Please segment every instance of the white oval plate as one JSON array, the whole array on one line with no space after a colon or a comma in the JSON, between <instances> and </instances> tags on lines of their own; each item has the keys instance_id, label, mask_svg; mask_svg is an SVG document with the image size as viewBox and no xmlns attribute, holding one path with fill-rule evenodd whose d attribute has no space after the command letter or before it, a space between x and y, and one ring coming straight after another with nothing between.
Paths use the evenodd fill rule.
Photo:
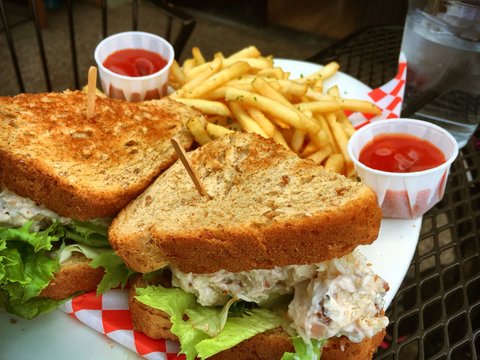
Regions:
<instances>
[{"instance_id":1,"label":"white oval plate","mask_svg":"<svg viewBox=\"0 0 480 360\"><path fill-rule=\"evenodd\" d=\"M71 360L98 359L114 359L135 360L143 358L103 335L75 320L59 310L29 321L8 314L0 309L0 358L24 360L35 359L63 359L67 358ZM421 225L421 218L411 220L383 219L378 239L371 245L359 247L361 251L372 264L373 270L389 283L390 289L386 296L386 307L388 307L396 293L408 269L418 241ZM371 89L360 81L343 73L339 72L323 83L326 88L338 84L342 97L362 99L368 99L367 94ZM307 62L283 59L277 59L274 64L290 72L292 79L307 75L321 68L319 65Z\"/></svg>"}]
</instances>

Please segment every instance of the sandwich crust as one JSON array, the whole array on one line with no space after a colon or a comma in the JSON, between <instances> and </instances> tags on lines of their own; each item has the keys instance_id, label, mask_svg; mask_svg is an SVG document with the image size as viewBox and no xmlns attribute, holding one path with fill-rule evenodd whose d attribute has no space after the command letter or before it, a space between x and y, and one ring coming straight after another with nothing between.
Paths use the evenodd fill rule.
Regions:
<instances>
[{"instance_id":1,"label":"sandwich crust","mask_svg":"<svg viewBox=\"0 0 480 360\"><path fill-rule=\"evenodd\" d=\"M69 259L62 263L59 271L45 289L43 289L39 296L56 300L61 300L66 299L77 293L94 291L104 276L104 270L102 267L96 268L92 268L89 264L90 260L80 253L73 253Z\"/></svg>"},{"instance_id":2,"label":"sandwich crust","mask_svg":"<svg viewBox=\"0 0 480 360\"><path fill-rule=\"evenodd\" d=\"M230 349L221 352L211 357L212 360L279 360L285 352L293 352L294 348L288 335L282 328L276 328L248 339ZM170 332L171 323L168 314L160 310L153 308L138 301L134 297L136 287L144 286L146 284L141 280L137 280L129 291L129 299L130 309L134 330L141 332L153 339L165 339L178 340L176 336ZM364 360L371 359L385 336L385 330L382 330L371 338L365 338L361 343L354 343L350 341L345 337L329 339L322 352L322 360L347 360L360 359Z\"/></svg>"},{"instance_id":3,"label":"sandwich crust","mask_svg":"<svg viewBox=\"0 0 480 360\"><path fill-rule=\"evenodd\" d=\"M185 125L186 121L193 116L202 116L195 111L170 99L155 100L141 103L130 103L108 98L97 97L95 116L90 119L86 117L86 94L79 91L68 91L61 93L22 94L12 97L0 97L0 178L8 189L22 196L27 197L63 216L81 220L114 215L130 201L143 191L159 174L176 160L176 154L170 143L170 138L175 135L186 149L194 142Z\"/></svg>"},{"instance_id":4,"label":"sandwich crust","mask_svg":"<svg viewBox=\"0 0 480 360\"><path fill-rule=\"evenodd\" d=\"M374 192L363 184L333 173L325 172L310 160L304 160L271 140L247 133L236 133L205 145L188 154L211 199L198 194L180 162L176 163L165 172L141 195L119 213L109 230L109 240L119 256L135 271L146 273L168 264L186 273L212 273L222 269L235 272L296 264L310 264L344 256L361 244L369 244L377 238L382 215Z\"/></svg>"}]
</instances>

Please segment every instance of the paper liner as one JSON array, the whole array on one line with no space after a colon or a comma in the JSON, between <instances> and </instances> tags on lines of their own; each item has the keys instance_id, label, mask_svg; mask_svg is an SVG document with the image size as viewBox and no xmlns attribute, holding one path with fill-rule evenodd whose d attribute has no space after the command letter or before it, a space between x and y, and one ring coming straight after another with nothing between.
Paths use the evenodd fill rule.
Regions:
<instances>
[{"instance_id":1,"label":"paper liner","mask_svg":"<svg viewBox=\"0 0 480 360\"><path fill-rule=\"evenodd\" d=\"M373 121L384 119L392 119L400 117L402 103L404 96L406 77L407 63L405 55L401 52L399 59L398 71L395 77L381 87L371 90L368 94L369 98L382 110L382 114L377 116L369 114L365 114L358 112L348 114L350 120L354 126L357 129Z\"/></svg>"},{"instance_id":2,"label":"paper liner","mask_svg":"<svg viewBox=\"0 0 480 360\"><path fill-rule=\"evenodd\" d=\"M121 99L133 102L160 98L167 94L168 79L169 71L174 59L174 49L167 41L156 35L138 31L132 31L114 34L100 42L95 50L94 56L98 67L102 88L106 95L113 98ZM130 77L114 73L103 66L103 61L116 50L135 48L148 50L159 54L168 61L164 68L153 74L140 77Z\"/></svg>"},{"instance_id":3,"label":"paper liner","mask_svg":"<svg viewBox=\"0 0 480 360\"><path fill-rule=\"evenodd\" d=\"M128 304L128 295L126 290L113 290L97 297L94 292L79 296L63 304L60 309L96 330L149 360L162 360L185 359L185 357L177 355L179 348L179 343L168 340L153 340L140 333L133 331ZM350 119L357 129L373 121L381 119L393 119L399 117L404 93L406 77L406 57L401 53L399 60L398 72L395 78L378 88L372 90L367 94L382 111L382 115L373 117L367 114L357 113L348 114Z\"/></svg>"},{"instance_id":4,"label":"paper liner","mask_svg":"<svg viewBox=\"0 0 480 360\"><path fill-rule=\"evenodd\" d=\"M186 358L182 355L177 355L179 350L179 343L169 340L154 340L141 333L134 331L128 305L128 294L127 290L122 290L114 289L103 295L97 296L95 292L87 293L76 297L61 305L60 309L85 324L131 350L148 359L155 360L183 360Z\"/></svg>"},{"instance_id":5,"label":"paper liner","mask_svg":"<svg viewBox=\"0 0 480 360\"><path fill-rule=\"evenodd\" d=\"M356 172L366 185L373 189L377 195L378 203L382 210L383 217L409 219L420 217L443 198L446 182L450 166L457 156L458 148L456 140L445 130L433 124L413 119L399 119L395 121L384 121L367 125L355 133L351 138L348 145L349 154L355 165ZM399 133L412 135L428 141L436 147L444 154L446 161L442 164L434 168L418 172L402 173L392 173L371 169L358 161L360 153L365 144L372 140L375 136L386 133Z\"/></svg>"}]
</instances>

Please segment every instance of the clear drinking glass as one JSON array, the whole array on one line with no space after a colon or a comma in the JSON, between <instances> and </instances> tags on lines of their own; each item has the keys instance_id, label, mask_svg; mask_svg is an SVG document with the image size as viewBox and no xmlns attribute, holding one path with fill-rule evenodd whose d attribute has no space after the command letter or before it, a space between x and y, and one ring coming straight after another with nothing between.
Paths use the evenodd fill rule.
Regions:
<instances>
[{"instance_id":1,"label":"clear drinking glass","mask_svg":"<svg viewBox=\"0 0 480 360\"><path fill-rule=\"evenodd\" d=\"M434 123L448 130L457 140L459 147L464 146L480 122L480 0L449 1L445 0L410 0L403 37L401 50L405 53L408 63L407 80L404 103L402 110L402 118L411 116Z\"/></svg>"}]
</instances>

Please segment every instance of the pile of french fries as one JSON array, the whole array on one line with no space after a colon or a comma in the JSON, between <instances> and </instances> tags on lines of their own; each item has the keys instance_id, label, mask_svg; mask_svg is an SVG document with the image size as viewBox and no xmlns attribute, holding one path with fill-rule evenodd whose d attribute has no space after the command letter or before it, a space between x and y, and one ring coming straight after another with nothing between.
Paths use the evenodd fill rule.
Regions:
<instances>
[{"instance_id":1,"label":"pile of french fries","mask_svg":"<svg viewBox=\"0 0 480 360\"><path fill-rule=\"evenodd\" d=\"M197 47L192 48L192 57L184 61L181 66L175 61L170 71L169 83L175 91L169 96L180 102L196 108L206 115L206 119L192 118L187 125L198 143L202 145L214 139L238 130L256 133L264 137L271 138L285 147L292 150L301 157L310 159L324 167L326 171L331 171L343 174L349 177L354 175L353 164L347 153L347 141L355 130L345 114L346 110L380 115L380 109L370 102L361 100L341 98L337 85L325 90L323 85L325 80L333 76L339 68L338 62L331 62L318 71L297 79L290 79L290 74L279 67L274 67L272 56L263 56L255 46L249 46L227 57L220 53L215 54L213 60L207 61Z\"/></svg>"}]
</instances>

